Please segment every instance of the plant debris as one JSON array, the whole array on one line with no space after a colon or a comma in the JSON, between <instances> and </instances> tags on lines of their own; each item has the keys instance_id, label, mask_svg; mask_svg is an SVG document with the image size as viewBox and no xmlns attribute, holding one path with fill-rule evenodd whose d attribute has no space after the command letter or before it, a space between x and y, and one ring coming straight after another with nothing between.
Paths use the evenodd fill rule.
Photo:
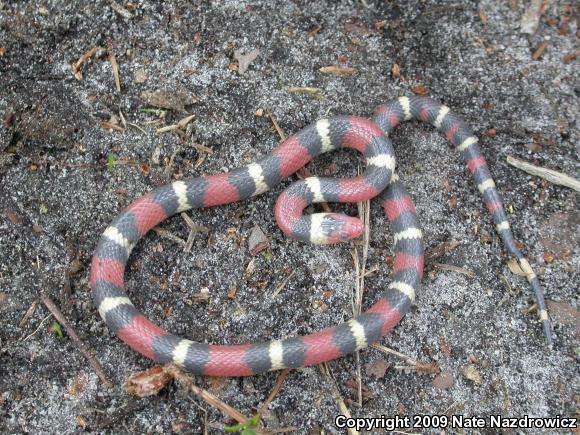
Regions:
<instances>
[{"instance_id":1,"label":"plant debris","mask_svg":"<svg viewBox=\"0 0 580 435\"><path fill-rule=\"evenodd\" d=\"M143 103L157 108L172 110L181 113L187 111L187 107L195 104L199 100L192 94L185 90L159 90L155 91L145 91L141 93L140 98Z\"/></svg>"},{"instance_id":2,"label":"plant debris","mask_svg":"<svg viewBox=\"0 0 580 435\"><path fill-rule=\"evenodd\" d=\"M239 49L234 51L234 57L238 62L237 71L239 75L244 75L253 61L257 58L260 53L260 49L254 49L247 53L243 49Z\"/></svg>"},{"instance_id":3,"label":"plant debris","mask_svg":"<svg viewBox=\"0 0 580 435\"><path fill-rule=\"evenodd\" d=\"M319 71L324 74L335 75L353 75L357 73L356 69L351 67L335 66L328 66L324 67L321 67Z\"/></svg>"},{"instance_id":4,"label":"plant debris","mask_svg":"<svg viewBox=\"0 0 580 435\"><path fill-rule=\"evenodd\" d=\"M268 240L266 236L262 230L257 224L252 229L251 233L248 239L248 249L251 255L254 256L266 249L267 249L269 245Z\"/></svg>"}]
</instances>

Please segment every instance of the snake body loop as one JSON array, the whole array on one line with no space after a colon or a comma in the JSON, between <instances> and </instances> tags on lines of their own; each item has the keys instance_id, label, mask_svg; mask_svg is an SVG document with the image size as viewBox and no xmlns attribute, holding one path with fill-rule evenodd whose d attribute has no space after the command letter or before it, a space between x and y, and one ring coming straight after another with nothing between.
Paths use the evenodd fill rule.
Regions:
<instances>
[{"instance_id":1,"label":"snake body loop","mask_svg":"<svg viewBox=\"0 0 580 435\"><path fill-rule=\"evenodd\" d=\"M460 152L476 182L507 251L516 257L535 293L546 336L551 342L551 329L539 280L515 244L500 197L471 129L447 107L428 98L412 96L400 98L377 108L372 121L352 116L340 116L320 120L287 139L263 159L227 173L174 182L156 189L132 203L105 230L92 259L90 283L98 311L110 329L136 351L160 363L172 362L194 374L220 376L245 376L272 370L312 365L340 357L365 347L378 340L395 326L409 310L422 279L424 263L422 235L413 203L396 174L393 149L386 135L402 121L414 119L431 124L445 136ZM173 335L152 323L133 306L124 289L124 270L132 249L140 238L152 228L172 215L193 208L202 208L235 202L264 193L301 168L316 156L341 147L351 148L363 153L368 168L361 176L347 179L309 178L293 184L280 195L275 206L275 217L282 231L289 237L318 244L335 243L358 237L365 228L358 219L341 214L325 213L302 216L303 209L314 202L359 202L378 196L392 227L395 253L392 282L368 311L345 323L306 336L253 344L228 346L197 343Z\"/></svg>"}]
</instances>

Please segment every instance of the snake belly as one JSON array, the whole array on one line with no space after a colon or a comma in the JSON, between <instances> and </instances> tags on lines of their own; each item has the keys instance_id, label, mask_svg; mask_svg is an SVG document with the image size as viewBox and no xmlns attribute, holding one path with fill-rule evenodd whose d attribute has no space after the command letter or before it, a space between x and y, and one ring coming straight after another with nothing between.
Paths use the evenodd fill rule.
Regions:
<instances>
[{"instance_id":1,"label":"snake belly","mask_svg":"<svg viewBox=\"0 0 580 435\"><path fill-rule=\"evenodd\" d=\"M402 121L414 119L432 124L460 151L474 177L506 249L517 258L536 294L541 319L548 337L551 330L539 281L515 244L500 197L472 132L449 108L428 98L411 96L400 98L378 108L372 121L354 116L338 116L317 121L290 137L261 160L230 172L178 181L159 187L135 201L116 217L102 235L92 259L90 281L95 305L109 329L134 350L159 363L173 363L194 374L217 376L246 376L277 369L307 366L338 358L368 346L393 329L410 309L423 276L424 252L421 232L413 202L395 172L395 159L392 145L386 134ZM194 208L204 208L243 200L268 191L319 155L342 147L351 148L361 152L366 160L366 171L358 177L337 179L313 177L294 183L279 196L275 209L275 217L282 231L291 238L318 244L338 243L357 237L365 229L359 219L336 213L320 213L304 216L303 209L314 202L360 202L378 196L392 228L395 256L392 281L371 308L349 321L309 335L244 345L214 345L195 342L175 336L151 322L133 306L124 289L124 270L133 247L149 230L172 215Z\"/></svg>"}]
</instances>

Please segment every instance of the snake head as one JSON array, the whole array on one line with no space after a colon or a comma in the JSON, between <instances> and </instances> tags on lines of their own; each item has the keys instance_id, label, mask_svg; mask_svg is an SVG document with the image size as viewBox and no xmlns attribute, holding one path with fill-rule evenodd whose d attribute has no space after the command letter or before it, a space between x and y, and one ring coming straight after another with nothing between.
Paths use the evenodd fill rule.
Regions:
<instances>
[{"instance_id":1,"label":"snake head","mask_svg":"<svg viewBox=\"0 0 580 435\"><path fill-rule=\"evenodd\" d=\"M325 244L334 244L351 240L361 235L364 231L364 225L360 219L342 214L334 213L329 213L323 215L320 227L321 232L326 240Z\"/></svg>"}]
</instances>

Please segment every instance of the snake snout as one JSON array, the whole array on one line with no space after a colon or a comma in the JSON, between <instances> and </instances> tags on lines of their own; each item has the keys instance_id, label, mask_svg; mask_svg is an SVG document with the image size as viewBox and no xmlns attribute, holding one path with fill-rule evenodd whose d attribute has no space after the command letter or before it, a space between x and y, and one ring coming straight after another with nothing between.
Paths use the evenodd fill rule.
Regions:
<instances>
[{"instance_id":1,"label":"snake snout","mask_svg":"<svg viewBox=\"0 0 580 435\"><path fill-rule=\"evenodd\" d=\"M323 231L328 240L328 243L339 243L351 240L361 235L364 231L364 225L360 219L342 214L333 214L326 215L323 227Z\"/></svg>"}]
</instances>

